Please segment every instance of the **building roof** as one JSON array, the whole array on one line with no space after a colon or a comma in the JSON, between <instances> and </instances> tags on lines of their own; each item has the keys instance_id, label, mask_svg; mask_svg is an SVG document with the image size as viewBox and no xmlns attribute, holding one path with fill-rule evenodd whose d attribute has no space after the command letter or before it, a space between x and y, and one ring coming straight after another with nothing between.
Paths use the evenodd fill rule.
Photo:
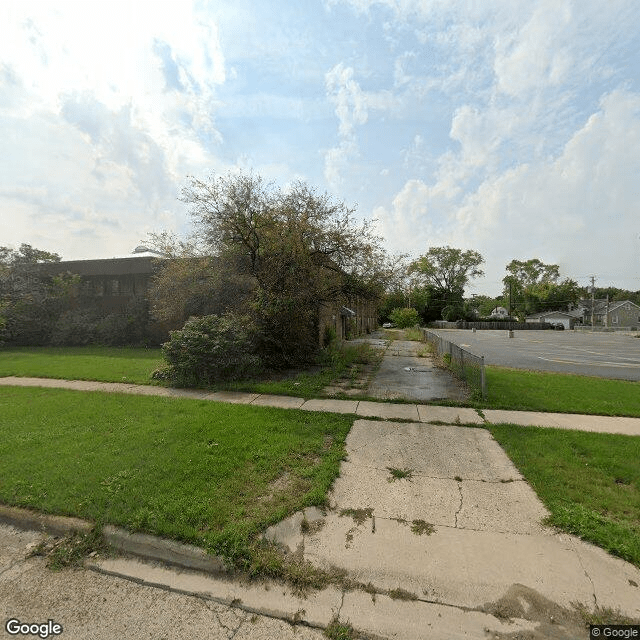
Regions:
<instances>
[{"instance_id":1,"label":"building roof","mask_svg":"<svg viewBox=\"0 0 640 640\"><path fill-rule=\"evenodd\" d=\"M574 318L576 317L573 313L557 310L559 311L552 311L540 312L526 316L526 319L541 318L549 316L564 316L570 318Z\"/></svg>"},{"instance_id":2,"label":"building roof","mask_svg":"<svg viewBox=\"0 0 640 640\"><path fill-rule=\"evenodd\" d=\"M619 308L620 306L630 304L628 305L632 305L638 309L640 309L640 306L633 302L629 300L626 300L622 301L618 301L610 304L609 308L609 312L611 312Z\"/></svg>"},{"instance_id":3,"label":"building roof","mask_svg":"<svg viewBox=\"0 0 640 640\"><path fill-rule=\"evenodd\" d=\"M38 265L40 272L50 275L56 275L68 272L82 276L109 276L139 274L150 274L155 271L159 258L156 254L152 256L142 255L128 256L130 257L88 260L63 261L52 263L43 263Z\"/></svg>"}]
</instances>

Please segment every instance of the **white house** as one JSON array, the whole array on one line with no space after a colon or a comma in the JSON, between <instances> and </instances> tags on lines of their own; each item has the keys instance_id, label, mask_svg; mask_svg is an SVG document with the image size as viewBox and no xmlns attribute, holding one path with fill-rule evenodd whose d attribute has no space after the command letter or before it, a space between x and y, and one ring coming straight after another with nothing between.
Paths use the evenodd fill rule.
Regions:
<instances>
[{"instance_id":1,"label":"white house","mask_svg":"<svg viewBox=\"0 0 640 640\"><path fill-rule=\"evenodd\" d=\"M508 317L508 311L505 307L498 306L492 310L490 316L493 317Z\"/></svg>"},{"instance_id":2,"label":"white house","mask_svg":"<svg viewBox=\"0 0 640 640\"><path fill-rule=\"evenodd\" d=\"M545 312L540 312L530 315L525 318L525 322L529 323L540 322L546 322L552 324L557 324L559 323L563 325L565 329L572 329L577 320L576 315L569 312L555 311L549 311Z\"/></svg>"}]
</instances>

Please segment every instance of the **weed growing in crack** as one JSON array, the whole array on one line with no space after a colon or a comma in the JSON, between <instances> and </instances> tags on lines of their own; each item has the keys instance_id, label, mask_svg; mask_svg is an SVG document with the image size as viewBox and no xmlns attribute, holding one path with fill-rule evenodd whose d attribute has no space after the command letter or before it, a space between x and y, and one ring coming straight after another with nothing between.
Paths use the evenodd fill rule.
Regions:
<instances>
[{"instance_id":1,"label":"weed growing in crack","mask_svg":"<svg viewBox=\"0 0 640 640\"><path fill-rule=\"evenodd\" d=\"M454 480L458 482L462 482L463 478L461 476L457 475L454 478Z\"/></svg>"},{"instance_id":2,"label":"weed growing in crack","mask_svg":"<svg viewBox=\"0 0 640 640\"><path fill-rule=\"evenodd\" d=\"M430 535L436 531L434 525L423 520L419 519L412 521L411 531L417 535Z\"/></svg>"},{"instance_id":3,"label":"weed growing in crack","mask_svg":"<svg viewBox=\"0 0 640 640\"><path fill-rule=\"evenodd\" d=\"M53 570L60 570L66 567L79 567L90 553L105 552L108 548L103 538L101 528L95 526L91 531L87 532L74 531L63 537L51 539L45 539L32 550L28 557L42 556L47 558L46 565Z\"/></svg>"},{"instance_id":4,"label":"weed growing in crack","mask_svg":"<svg viewBox=\"0 0 640 640\"><path fill-rule=\"evenodd\" d=\"M340 517L351 517L357 525L363 524L367 519L372 517L373 513L373 508L366 508L358 509L348 508L346 509L342 509L339 514Z\"/></svg>"},{"instance_id":5,"label":"weed growing in crack","mask_svg":"<svg viewBox=\"0 0 640 640\"><path fill-rule=\"evenodd\" d=\"M624 615L619 608L615 609L608 607L604 607L596 605L592 612L585 604L574 602L572 605L577 612L583 619L585 626L605 624L627 625L634 624L639 624L640 620L631 618Z\"/></svg>"},{"instance_id":6,"label":"weed growing in crack","mask_svg":"<svg viewBox=\"0 0 640 640\"><path fill-rule=\"evenodd\" d=\"M324 631L324 635L331 640L357 640L359 635L348 622L340 622L336 615Z\"/></svg>"},{"instance_id":7,"label":"weed growing in crack","mask_svg":"<svg viewBox=\"0 0 640 640\"><path fill-rule=\"evenodd\" d=\"M303 618L307 610L303 609L298 609L293 615L291 618L291 624L295 625L299 623Z\"/></svg>"},{"instance_id":8,"label":"weed growing in crack","mask_svg":"<svg viewBox=\"0 0 640 640\"><path fill-rule=\"evenodd\" d=\"M395 589L387 591L387 595L391 598L395 600L414 601L419 599L417 595L404 589L399 587Z\"/></svg>"},{"instance_id":9,"label":"weed growing in crack","mask_svg":"<svg viewBox=\"0 0 640 640\"><path fill-rule=\"evenodd\" d=\"M399 479L404 479L411 480L414 472L412 469L402 469L387 467L387 469L390 473L390 477L388 478L388 482L393 482Z\"/></svg>"}]
</instances>

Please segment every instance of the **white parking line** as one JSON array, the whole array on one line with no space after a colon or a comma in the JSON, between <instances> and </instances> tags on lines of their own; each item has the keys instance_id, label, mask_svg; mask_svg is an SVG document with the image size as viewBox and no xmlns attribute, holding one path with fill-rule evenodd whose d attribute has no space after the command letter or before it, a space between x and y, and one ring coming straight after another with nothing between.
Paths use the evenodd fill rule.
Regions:
<instances>
[{"instance_id":1,"label":"white parking line","mask_svg":"<svg viewBox=\"0 0 640 640\"><path fill-rule=\"evenodd\" d=\"M602 361L580 361L564 360L552 358L548 358L541 356L537 356L539 359L547 361L552 362L567 364L571 364L579 366L582 365L605 366L617 367L624 368L640 368L640 363L631 364L625 363L618 363Z\"/></svg>"}]
</instances>

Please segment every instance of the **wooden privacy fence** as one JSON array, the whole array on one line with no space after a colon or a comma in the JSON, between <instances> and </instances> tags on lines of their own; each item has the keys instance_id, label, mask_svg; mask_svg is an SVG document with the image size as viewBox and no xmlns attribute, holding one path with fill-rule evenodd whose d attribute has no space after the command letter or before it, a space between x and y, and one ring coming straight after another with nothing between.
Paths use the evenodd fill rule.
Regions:
<instances>
[{"instance_id":1,"label":"wooden privacy fence","mask_svg":"<svg viewBox=\"0 0 640 640\"><path fill-rule=\"evenodd\" d=\"M484 356L478 356L447 340L436 333L427 329L422 329L423 336L423 340L432 345L439 356L445 360L456 377L464 381L481 395L482 399L486 399L487 391L484 360Z\"/></svg>"}]
</instances>

